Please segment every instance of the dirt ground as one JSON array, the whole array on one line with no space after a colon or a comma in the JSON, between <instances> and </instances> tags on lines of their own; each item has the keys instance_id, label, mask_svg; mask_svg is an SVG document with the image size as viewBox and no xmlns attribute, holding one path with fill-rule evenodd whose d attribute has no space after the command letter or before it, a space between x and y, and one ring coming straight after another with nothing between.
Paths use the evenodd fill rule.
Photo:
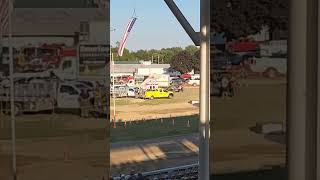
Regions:
<instances>
[{"instance_id":1,"label":"dirt ground","mask_svg":"<svg viewBox=\"0 0 320 180\"><path fill-rule=\"evenodd\" d=\"M199 147L198 136L197 134L183 136L162 138L131 143L115 143L111 145L111 169L112 175L118 175L121 173L128 173L132 170L137 172L142 171L152 171L160 169L169 168L191 164L194 164L198 162ZM285 146L265 138L263 135L258 135L248 131L238 130L227 131L230 138L225 137L225 132L215 132L215 139L217 139L210 155L213 155L214 163L214 173L218 174L225 173L254 170L269 168L273 166L283 166L285 163ZM218 142L223 139L224 143Z\"/></svg>"},{"instance_id":2,"label":"dirt ground","mask_svg":"<svg viewBox=\"0 0 320 180\"><path fill-rule=\"evenodd\" d=\"M101 179L111 164L114 175L120 172L128 172L132 168L145 171L177 166L197 162L197 155L198 141L196 135L190 135L143 141L111 144L111 163L108 159L108 130L104 127L108 127L106 119L81 119L76 115L60 114L56 116L40 114L17 116L18 130L28 132L28 137L24 137L22 132L17 132L17 159L19 180L44 180L66 179L70 180L89 179ZM281 80L269 80L263 83L256 79L246 81L248 86L241 87L234 98L221 100L214 98L211 107L215 109L212 115L212 137L210 153L212 158L210 162L216 173L262 168L285 164L285 145L273 141L261 135L253 133L248 129L258 122L282 122L285 118L285 82ZM173 116L181 116L197 114L200 110L187 102L193 100L198 100L199 92L198 88L191 88L182 93L177 94L173 100L164 99L151 101L128 99L117 99L117 120L138 120L143 118L148 119ZM0 179L8 179L11 167L11 141L0 136ZM0 128L1 136L10 136L10 122L6 121L5 126ZM9 117L0 116L1 121Z\"/></svg>"},{"instance_id":3,"label":"dirt ground","mask_svg":"<svg viewBox=\"0 0 320 180\"><path fill-rule=\"evenodd\" d=\"M199 88L189 87L185 88L184 92L176 93L173 99L163 99L147 100L130 98L122 99L116 99L116 120L128 121L131 120L152 119L156 119L162 117L168 117L187 116L197 114L199 113L199 108L195 107L188 102L194 100L199 100ZM113 118L113 109L114 111L113 101L111 101L111 108L110 113Z\"/></svg>"},{"instance_id":4,"label":"dirt ground","mask_svg":"<svg viewBox=\"0 0 320 180\"><path fill-rule=\"evenodd\" d=\"M162 118L169 117L187 116L197 114L199 113L199 108L195 107L192 105L186 102L187 103L183 103L165 104L161 104L152 106L144 105L126 105L117 107L116 115L116 119L125 121L146 119L146 120L151 119L156 119L162 117Z\"/></svg>"}]
</instances>

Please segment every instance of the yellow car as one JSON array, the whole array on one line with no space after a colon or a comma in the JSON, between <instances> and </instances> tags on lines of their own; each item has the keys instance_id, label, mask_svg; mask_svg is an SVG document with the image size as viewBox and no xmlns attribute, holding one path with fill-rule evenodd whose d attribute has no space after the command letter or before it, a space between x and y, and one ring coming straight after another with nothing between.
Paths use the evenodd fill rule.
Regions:
<instances>
[{"instance_id":1,"label":"yellow car","mask_svg":"<svg viewBox=\"0 0 320 180\"><path fill-rule=\"evenodd\" d=\"M145 93L145 94L144 98L147 99L162 98L173 98L174 95L173 92L169 91L159 88L157 89L151 90L147 90Z\"/></svg>"}]
</instances>

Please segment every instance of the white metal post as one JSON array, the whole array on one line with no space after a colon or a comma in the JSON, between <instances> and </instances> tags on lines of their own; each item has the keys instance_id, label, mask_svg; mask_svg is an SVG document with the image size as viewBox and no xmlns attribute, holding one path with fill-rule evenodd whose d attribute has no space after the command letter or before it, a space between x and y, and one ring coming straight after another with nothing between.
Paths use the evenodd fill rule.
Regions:
<instances>
[{"instance_id":1,"label":"white metal post","mask_svg":"<svg viewBox=\"0 0 320 180\"><path fill-rule=\"evenodd\" d=\"M13 4L12 0L8 0L9 6L8 4L9 7L8 12L9 10L8 23L9 28L8 35L9 54L9 58L10 66L9 64L10 82L10 94L11 120L11 126L12 146L12 160L13 180L16 180L16 142L15 123L15 112L14 93L14 63L13 54L12 35L12 18Z\"/></svg>"},{"instance_id":2,"label":"white metal post","mask_svg":"<svg viewBox=\"0 0 320 180\"><path fill-rule=\"evenodd\" d=\"M210 62L210 0L200 0L200 39L201 37L200 46L201 55L200 76L200 113L199 150L199 180L209 180L210 173L209 168L209 146L210 116L210 66L209 68Z\"/></svg>"},{"instance_id":3,"label":"white metal post","mask_svg":"<svg viewBox=\"0 0 320 180\"><path fill-rule=\"evenodd\" d=\"M195 45L200 46L201 56L200 74L201 78L200 82L200 116L199 139L199 180L209 180L210 173L209 168L209 155L210 121L210 0L200 0L200 34L195 32L190 24L176 5L173 0L164 0L172 12L194 43Z\"/></svg>"},{"instance_id":4,"label":"white metal post","mask_svg":"<svg viewBox=\"0 0 320 180\"><path fill-rule=\"evenodd\" d=\"M288 142L287 146L288 150L288 162L289 180L311 180L316 178L316 162L315 158L316 152L316 136L317 104L317 91L316 87L318 83L317 79L317 34L318 34L316 26L317 15L316 11L317 5L317 0L307 0L303 1L299 0L292 0L290 4L289 39L288 79L288 85L287 89L288 97L287 109L288 129Z\"/></svg>"},{"instance_id":5,"label":"white metal post","mask_svg":"<svg viewBox=\"0 0 320 180\"><path fill-rule=\"evenodd\" d=\"M318 95L317 102L317 171L316 169L317 175L316 175L317 180L320 180L320 82L319 84L320 78L320 41L320 4L318 1L317 14L317 18L318 16L317 23L317 29L318 27L317 33L318 31L318 37L317 41L318 45L318 58L317 56L318 63L317 61L318 65L317 68L318 72L317 81L317 97Z\"/></svg>"},{"instance_id":6,"label":"white metal post","mask_svg":"<svg viewBox=\"0 0 320 180\"><path fill-rule=\"evenodd\" d=\"M113 53L111 53L112 70L112 80L113 94L112 93L113 99L113 120L115 124L116 122L116 108L115 93L115 75L114 70L115 72L114 67L115 65Z\"/></svg>"}]
</instances>

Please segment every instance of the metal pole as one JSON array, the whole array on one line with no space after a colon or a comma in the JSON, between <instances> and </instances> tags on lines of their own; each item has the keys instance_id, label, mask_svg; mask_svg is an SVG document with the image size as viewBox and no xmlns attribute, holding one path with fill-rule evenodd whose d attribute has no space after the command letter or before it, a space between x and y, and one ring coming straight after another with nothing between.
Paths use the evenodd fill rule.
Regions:
<instances>
[{"instance_id":1,"label":"metal pole","mask_svg":"<svg viewBox=\"0 0 320 180\"><path fill-rule=\"evenodd\" d=\"M292 0L290 4L289 38L288 83L287 93L288 95L287 105L288 109L287 113L288 125L287 132L288 130L288 166L289 180L311 180L316 178L316 157L316 146L317 94L317 50L317 29L315 25L317 22L317 15L316 11L317 5L317 0L308 0L304 1L298 0Z\"/></svg>"},{"instance_id":2,"label":"metal pole","mask_svg":"<svg viewBox=\"0 0 320 180\"><path fill-rule=\"evenodd\" d=\"M115 83L115 79L114 66L115 66L113 53L111 54L112 70L112 79L113 83L112 81L113 89L113 96L112 94L113 98L113 119L115 123L116 121L116 108L115 93L115 87L114 89L115 85L114 87Z\"/></svg>"},{"instance_id":3,"label":"metal pole","mask_svg":"<svg viewBox=\"0 0 320 180\"><path fill-rule=\"evenodd\" d=\"M199 148L199 179L204 180L209 180L210 173L209 166L209 142L210 120L210 77L210 71L209 67L210 63L210 54L209 56L210 50L210 0L200 0L200 11L201 15L200 24L201 42L200 45L201 57L201 61L200 70L201 68L200 77L201 77L200 82L200 115Z\"/></svg>"},{"instance_id":4,"label":"metal pole","mask_svg":"<svg viewBox=\"0 0 320 180\"><path fill-rule=\"evenodd\" d=\"M12 142L12 160L13 180L16 180L16 139L15 134L16 136L15 129L15 113L14 94L14 76L13 78L14 72L13 52L12 37L12 13L13 7L12 0L8 0L9 6L9 10L8 8L9 14L8 18L9 24L8 23L9 29L8 35L9 53L9 59L10 63L9 67L10 75L10 100L11 114Z\"/></svg>"},{"instance_id":5,"label":"metal pole","mask_svg":"<svg viewBox=\"0 0 320 180\"><path fill-rule=\"evenodd\" d=\"M175 16L176 18L180 23L186 32L192 40L193 41L195 45L199 46L200 45L200 41L199 34L195 32L195 31L190 24L178 7L173 0L164 0L167 5Z\"/></svg>"},{"instance_id":6,"label":"metal pole","mask_svg":"<svg viewBox=\"0 0 320 180\"><path fill-rule=\"evenodd\" d=\"M318 41L317 39L318 47L318 64L317 68L318 72L317 81L317 97L318 95L317 102L317 156L316 154L317 160L317 171L316 169L317 175L317 180L320 180L320 82L319 84L320 78L320 45L319 47L320 39L320 3L318 3L317 12L318 19L317 23L318 31Z\"/></svg>"}]
</instances>

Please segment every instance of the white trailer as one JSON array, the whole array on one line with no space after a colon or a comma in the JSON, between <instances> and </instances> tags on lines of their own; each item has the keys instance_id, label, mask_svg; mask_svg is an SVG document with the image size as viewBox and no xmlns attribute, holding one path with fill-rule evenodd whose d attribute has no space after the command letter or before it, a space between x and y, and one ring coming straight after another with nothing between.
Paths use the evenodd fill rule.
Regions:
<instances>
[{"instance_id":1,"label":"white trailer","mask_svg":"<svg viewBox=\"0 0 320 180\"><path fill-rule=\"evenodd\" d=\"M140 84L140 88L145 89L149 89L156 88L160 87L165 88L170 86L170 75L166 74L154 74L152 75L151 75L147 78Z\"/></svg>"}]
</instances>

